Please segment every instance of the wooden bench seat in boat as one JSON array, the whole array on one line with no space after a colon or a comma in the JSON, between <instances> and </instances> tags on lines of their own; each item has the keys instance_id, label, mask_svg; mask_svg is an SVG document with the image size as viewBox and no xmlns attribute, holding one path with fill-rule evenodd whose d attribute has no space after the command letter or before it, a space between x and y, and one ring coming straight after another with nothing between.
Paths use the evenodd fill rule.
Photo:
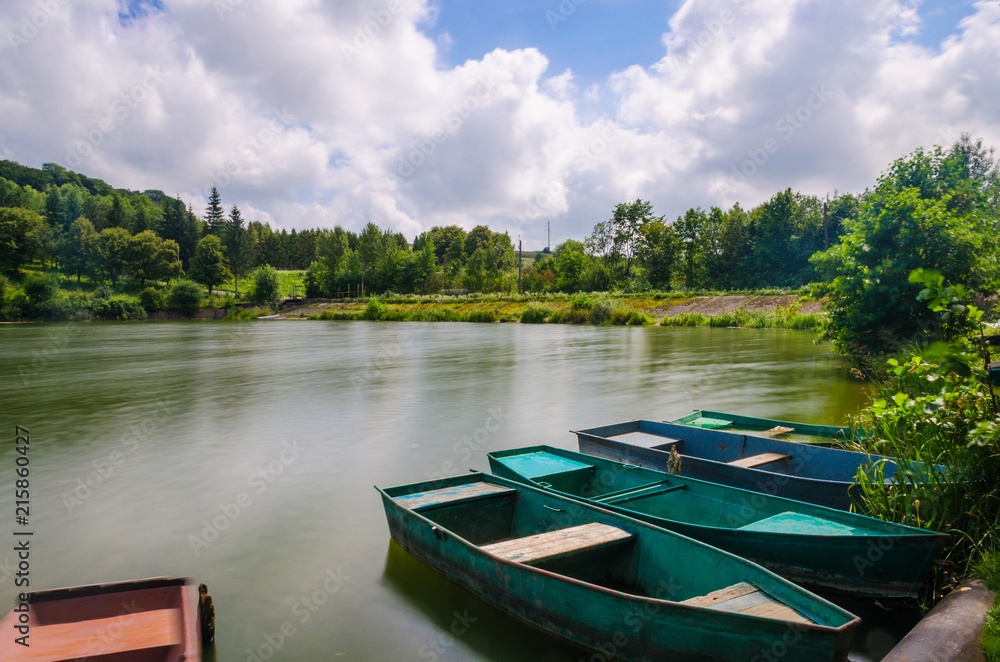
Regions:
<instances>
[{"instance_id":1,"label":"wooden bench seat in boat","mask_svg":"<svg viewBox=\"0 0 1000 662\"><path fill-rule=\"evenodd\" d=\"M729 465L744 468L752 468L791 458L791 456L786 454L770 452L771 453L762 453L726 463Z\"/></svg>"},{"instance_id":2,"label":"wooden bench seat in boat","mask_svg":"<svg viewBox=\"0 0 1000 662\"><path fill-rule=\"evenodd\" d=\"M682 604L707 608L787 621L797 623L810 623L814 622L792 608L767 594L751 583L745 582L740 583L700 596L681 601Z\"/></svg>"},{"instance_id":3,"label":"wooden bench seat in boat","mask_svg":"<svg viewBox=\"0 0 1000 662\"><path fill-rule=\"evenodd\" d=\"M662 450L668 450L671 445L681 446L681 440L675 438L638 431L633 431L607 437L615 441L622 442L632 445L647 448Z\"/></svg>"},{"instance_id":4,"label":"wooden bench seat in boat","mask_svg":"<svg viewBox=\"0 0 1000 662\"><path fill-rule=\"evenodd\" d=\"M183 642L182 623L175 609L157 609L126 614L108 618L44 625L34 625L31 630L31 646L17 659L34 662L58 662L78 659L82 654L101 659L112 654L174 646Z\"/></svg>"},{"instance_id":5,"label":"wooden bench seat in boat","mask_svg":"<svg viewBox=\"0 0 1000 662\"><path fill-rule=\"evenodd\" d=\"M516 494L516 490L509 488L484 482L472 483L412 494L394 498L395 502L411 510L416 510L433 506L463 502L506 494Z\"/></svg>"},{"instance_id":6,"label":"wooden bench seat in boat","mask_svg":"<svg viewBox=\"0 0 1000 662\"><path fill-rule=\"evenodd\" d=\"M482 550L507 560L527 564L536 563L562 557L580 551L605 547L631 539L633 534L616 527L600 523L591 523L503 541L481 546Z\"/></svg>"}]
</instances>

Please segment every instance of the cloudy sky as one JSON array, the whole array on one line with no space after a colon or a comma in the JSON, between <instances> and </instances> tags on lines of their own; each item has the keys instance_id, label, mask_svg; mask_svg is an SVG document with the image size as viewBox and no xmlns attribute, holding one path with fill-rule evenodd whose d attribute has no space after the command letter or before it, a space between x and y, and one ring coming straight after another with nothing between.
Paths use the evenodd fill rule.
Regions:
<instances>
[{"instance_id":1,"label":"cloudy sky","mask_svg":"<svg viewBox=\"0 0 1000 662\"><path fill-rule=\"evenodd\" d=\"M154 187L187 200L200 212L211 185L250 217L287 229L338 225L357 230L370 220L412 236L436 224L486 225L522 236L528 249L545 246L545 224L551 221L553 246L568 237L582 238L620 202L642 197L670 219L692 206L754 205L787 187L813 194L864 190L890 162L920 146L950 145L964 130L1000 147L1000 1L929 0L555 0L480 2L466 0L2 0L0 9L0 157L37 167L49 161L136 191Z\"/></svg>"}]
</instances>

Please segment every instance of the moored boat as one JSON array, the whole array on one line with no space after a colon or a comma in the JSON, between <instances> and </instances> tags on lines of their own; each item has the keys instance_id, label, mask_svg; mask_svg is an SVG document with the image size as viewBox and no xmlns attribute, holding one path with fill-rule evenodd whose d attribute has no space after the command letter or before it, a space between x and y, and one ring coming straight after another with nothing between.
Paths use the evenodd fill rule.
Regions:
<instances>
[{"instance_id":1,"label":"moored boat","mask_svg":"<svg viewBox=\"0 0 1000 662\"><path fill-rule=\"evenodd\" d=\"M547 446L532 447L488 453L491 470L496 475L525 482L663 527L720 548L753 561L807 588L829 590L851 595L886 597L917 597L932 564L948 536L851 513L670 474Z\"/></svg>"},{"instance_id":2,"label":"moored boat","mask_svg":"<svg viewBox=\"0 0 1000 662\"><path fill-rule=\"evenodd\" d=\"M904 472L899 478L914 482L922 482L929 471L948 471L945 467L898 462L894 458L755 436L645 420L634 421L576 431L580 452L666 472L673 452L680 467L680 475L844 510L850 509L858 470L869 471L877 465L885 481L893 482L898 471Z\"/></svg>"},{"instance_id":3,"label":"moored boat","mask_svg":"<svg viewBox=\"0 0 1000 662\"><path fill-rule=\"evenodd\" d=\"M500 477L476 473L380 490L392 540L418 559L505 612L536 627L613 658L646 662L664 660L741 662L770 655L779 647L783 661L846 660L853 628L860 622L854 615L751 562L686 537L613 512Z\"/></svg>"},{"instance_id":4,"label":"moored boat","mask_svg":"<svg viewBox=\"0 0 1000 662\"><path fill-rule=\"evenodd\" d=\"M843 426L832 426L786 421L707 410L696 410L691 414L669 421L672 423L707 429L742 433L751 435L776 438L800 443L824 445L835 445L863 438L865 434L864 430Z\"/></svg>"},{"instance_id":5,"label":"moored boat","mask_svg":"<svg viewBox=\"0 0 1000 662\"><path fill-rule=\"evenodd\" d=\"M199 596L196 588L185 579L154 578L135 581L38 591L26 595L0 623L0 628L6 635L0 639L0 659L55 662L82 659L105 659L123 662L196 662L201 660L201 624L199 620Z\"/></svg>"}]
</instances>

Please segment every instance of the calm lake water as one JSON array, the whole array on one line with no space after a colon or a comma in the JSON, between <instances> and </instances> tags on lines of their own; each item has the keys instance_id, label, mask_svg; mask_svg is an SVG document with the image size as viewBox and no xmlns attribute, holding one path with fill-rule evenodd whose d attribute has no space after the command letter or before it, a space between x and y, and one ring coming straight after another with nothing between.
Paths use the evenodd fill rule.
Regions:
<instances>
[{"instance_id":1,"label":"calm lake water","mask_svg":"<svg viewBox=\"0 0 1000 662\"><path fill-rule=\"evenodd\" d=\"M702 407L826 424L840 423L865 400L861 385L848 377L846 364L806 331L344 322L165 323L0 326L0 421L7 440L0 448L2 503L12 503L15 424L31 430L31 587L36 589L164 575L190 576L207 583L217 607L217 660L279 659L284 660L453 660L574 662L592 657L500 614L391 545L375 485L388 486L474 469L488 470L485 451L542 443L576 449L571 430L637 418L668 419ZM0 612L14 605L13 551L0 551ZM5 509L3 530L13 530L13 508ZM876 630L869 638L881 642L889 636Z\"/></svg>"}]
</instances>

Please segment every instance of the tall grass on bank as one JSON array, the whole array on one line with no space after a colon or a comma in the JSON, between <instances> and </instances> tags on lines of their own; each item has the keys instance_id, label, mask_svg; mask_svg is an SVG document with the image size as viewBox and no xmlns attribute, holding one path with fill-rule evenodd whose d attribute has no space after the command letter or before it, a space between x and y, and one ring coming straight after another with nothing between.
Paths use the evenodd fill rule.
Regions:
<instances>
[{"instance_id":1,"label":"tall grass on bank","mask_svg":"<svg viewBox=\"0 0 1000 662\"><path fill-rule=\"evenodd\" d=\"M661 322L661 326L729 327L748 328L782 328L812 330L820 329L821 319L817 314L800 314L784 309L779 309L775 311L752 311L741 309L737 310L710 315L699 313L681 313L677 315L665 317Z\"/></svg>"},{"instance_id":2,"label":"tall grass on bank","mask_svg":"<svg viewBox=\"0 0 1000 662\"><path fill-rule=\"evenodd\" d=\"M987 614L982 636L982 645L987 662L1000 662L1000 552L990 552L975 567L974 574L982 579L985 585L996 594L993 605Z\"/></svg>"},{"instance_id":3,"label":"tall grass on bank","mask_svg":"<svg viewBox=\"0 0 1000 662\"><path fill-rule=\"evenodd\" d=\"M858 443L858 450L899 458L897 473L886 480L881 466L875 465L871 471L860 470L855 481L859 489L856 507L878 518L949 534L951 538L943 553L944 565L937 568L932 588L936 592L969 573L975 564L991 552L1000 551L1000 421L985 384L987 376L981 360L968 352L968 346L936 344L904 361L891 359L889 373L876 381L872 404L860 414L857 424L871 433Z\"/></svg>"}]
</instances>

